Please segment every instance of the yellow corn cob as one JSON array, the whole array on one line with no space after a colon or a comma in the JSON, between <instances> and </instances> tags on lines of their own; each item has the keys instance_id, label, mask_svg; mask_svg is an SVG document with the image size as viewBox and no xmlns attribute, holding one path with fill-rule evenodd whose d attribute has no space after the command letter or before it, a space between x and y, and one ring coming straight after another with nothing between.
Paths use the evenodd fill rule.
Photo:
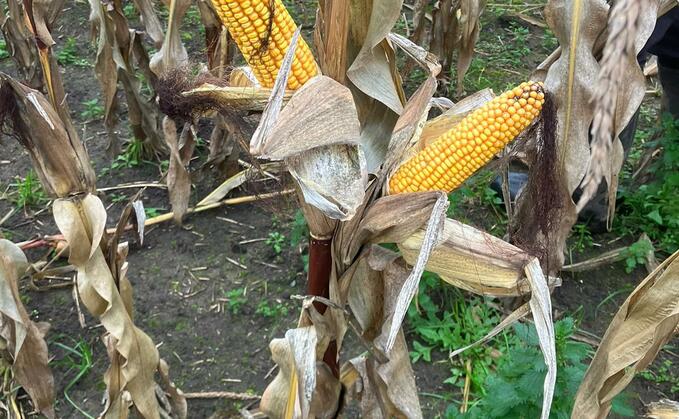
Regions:
<instances>
[{"instance_id":1,"label":"yellow corn cob","mask_svg":"<svg viewBox=\"0 0 679 419\"><path fill-rule=\"evenodd\" d=\"M228 29L248 64L252 69L259 83L265 87L272 87L292 37L297 27L281 0L211 0L222 22ZM316 75L318 71L316 63L309 47L300 36L288 80L287 87L294 90L302 86L307 80ZM272 2L274 10L269 10ZM273 14L273 22L269 21Z\"/></svg>"},{"instance_id":2,"label":"yellow corn cob","mask_svg":"<svg viewBox=\"0 0 679 419\"><path fill-rule=\"evenodd\" d=\"M389 194L437 190L449 192L457 188L476 171L490 161L501 149L515 138L538 116L544 102L543 83L525 82L517 87L502 94L467 116L458 124L399 167L389 181Z\"/></svg>"}]
</instances>

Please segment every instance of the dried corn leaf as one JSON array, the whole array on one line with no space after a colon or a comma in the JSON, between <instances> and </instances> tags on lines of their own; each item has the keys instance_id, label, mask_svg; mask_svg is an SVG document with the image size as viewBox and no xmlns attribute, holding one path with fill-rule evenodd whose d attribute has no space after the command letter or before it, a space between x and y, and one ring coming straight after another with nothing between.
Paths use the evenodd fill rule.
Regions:
<instances>
[{"instance_id":1,"label":"dried corn leaf","mask_svg":"<svg viewBox=\"0 0 679 419\"><path fill-rule=\"evenodd\" d=\"M50 103L40 92L23 85L4 73L0 73L0 103L4 104L0 112L0 123L8 124L13 133L29 153L34 167L46 192L51 196L64 197L72 194L93 191L96 178L87 154L75 131L69 130Z\"/></svg>"},{"instance_id":2,"label":"dried corn leaf","mask_svg":"<svg viewBox=\"0 0 679 419\"><path fill-rule=\"evenodd\" d=\"M645 417L651 419L675 419L679 418L679 402L666 399L662 399L658 401L650 403L647 407L647 412Z\"/></svg>"},{"instance_id":3,"label":"dried corn leaf","mask_svg":"<svg viewBox=\"0 0 679 419\"><path fill-rule=\"evenodd\" d=\"M645 369L655 358L663 346L670 340L679 324L679 260L679 251L668 258L653 272L642 281L624 302L611 322L584 377L576 396L575 404L571 417L575 419L600 418L606 417L610 409L612 399L628 385L637 373Z\"/></svg>"},{"instance_id":4,"label":"dried corn leaf","mask_svg":"<svg viewBox=\"0 0 679 419\"><path fill-rule=\"evenodd\" d=\"M2 30L6 44L8 54L14 61L23 81L32 88L40 90L42 86L42 75L38 55L33 36L25 24L28 17L25 15L23 3L19 1L7 1L7 15L5 15L4 8L0 8L0 29Z\"/></svg>"},{"instance_id":5,"label":"dried corn leaf","mask_svg":"<svg viewBox=\"0 0 679 419\"><path fill-rule=\"evenodd\" d=\"M100 246L106 219L106 212L99 198L92 195L88 195L83 198L61 199L55 201L53 208L54 217L57 225L66 239L71 250L69 262L78 268L78 290L83 303L92 314L97 316L108 333L108 345L115 350L115 354L111 355L112 363L107 376L107 386L114 394L109 393L108 403L104 414L112 417L114 410L126 406L124 392L128 392L135 407L144 418L159 418L155 393L154 373L159 361L157 349L150 338L134 325L130 314L124 300L116 286L112 272Z\"/></svg>"},{"instance_id":6,"label":"dried corn leaf","mask_svg":"<svg viewBox=\"0 0 679 419\"><path fill-rule=\"evenodd\" d=\"M622 1L615 3L609 17L608 38L601 62L601 69L594 97L595 108L592 129L591 157L583 183L583 193L579 200L577 207L578 212L583 209L585 204L595 195L602 178L606 180L609 192L608 200L609 208L608 214L609 226L612 221L615 209L615 199L618 183L618 176L624 160L624 151L619 136L637 111L645 95L645 77L637 61L637 56L652 33L656 22L661 0L650 0L642 5L634 1Z\"/></svg>"},{"instance_id":7,"label":"dried corn leaf","mask_svg":"<svg viewBox=\"0 0 679 419\"><path fill-rule=\"evenodd\" d=\"M49 418L55 418L54 405L55 394L53 377L48 365L47 343L43 339L49 325L45 323L37 324L32 322L20 298L18 284L18 280L26 271L29 266L25 256L18 246L7 240L0 239L0 336L7 342L9 351L12 358L12 370L17 381L29 395L36 410L40 412Z\"/></svg>"},{"instance_id":8,"label":"dried corn leaf","mask_svg":"<svg viewBox=\"0 0 679 419\"><path fill-rule=\"evenodd\" d=\"M403 109L404 98L400 86L400 79L397 84L394 79L398 77L394 62L390 62L389 57L393 55L393 51L385 40L400 17L402 0L375 0L371 2L356 2L354 12L359 12L364 15L354 18L364 20L368 15L370 19L366 32L365 37L360 44L362 46L356 57L347 71L347 76L354 86L368 96L377 100L390 108L393 112L400 114ZM366 8L371 3L370 10L356 10L362 7ZM350 23L352 29L354 21Z\"/></svg>"},{"instance_id":9,"label":"dried corn leaf","mask_svg":"<svg viewBox=\"0 0 679 419\"><path fill-rule=\"evenodd\" d=\"M319 0L316 16L316 21L314 34L315 48L320 66L323 74L332 78L342 84L346 84L346 71L348 66L347 47L347 43L349 35L349 23L351 16L351 1Z\"/></svg>"},{"instance_id":10,"label":"dried corn leaf","mask_svg":"<svg viewBox=\"0 0 679 419\"><path fill-rule=\"evenodd\" d=\"M187 166L193 153L195 142L194 140L195 136L191 124L185 124L182 130L181 137L177 139L177 129L175 123L169 117L165 117L163 121L164 138L170 151L170 157L167 178L167 182L173 214L174 221L178 224L181 224L182 220L188 209L191 190L191 179Z\"/></svg>"},{"instance_id":11,"label":"dried corn leaf","mask_svg":"<svg viewBox=\"0 0 679 419\"><path fill-rule=\"evenodd\" d=\"M417 418L422 417L408 351L402 330L399 331L392 349L387 354L381 351L388 345L389 331L386 326L390 324L395 313L397 298L409 275L408 269L398 258L398 254L378 246L372 246L356 263L356 268L348 273L351 277L342 279L351 283L348 296L348 303L361 328L362 339L371 343L372 350L380 352L374 356L360 356L351 360L342 369L342 375L351 374L352 369L361 379L348 386L348 391L360 400L362 418L400 417Z\"/></svg>"},{"instance_id":12,"label":"dried corn leaf","mask_svg":"<svg viewBox=\"0 0 679 419\"><path fill-rule=\"evenodd\" d=\"M191 0L170 0L168 24L163 43L159 51L154 54L151 58L150 67L155 74L160 77L167 71L184 66L188 63L188 54L181 40L180 27L183 18L191 4Z\"/></svg>"},{"instance_id":13,"label":"dried corn leaf","mask_svg":"<svg viewBox=\"0 0 679 419\"><path fill-rule=\"evenodd\" d=\"M457 68L457 95L461 96L463 92L463 79L470 66L474 48L478 39L480 30L480 17L486 2L483 0L460 0L459 26L460 36L457 47L458 51Z\"/></svg>"},{"instance_id":14,"label":"dried corn leaf","mask_svg":"<svg viewBox=\"0 0 679 419\"><path fill-rule=\"evenodd\" d=\"M155 47L159 49L162 45L164 37L161 22L156 14L152 0L133 0L134 5L141 15L141 20L144 25L146 32L152 40Z\"/></svg>"},{"instance_id":15,"label":"dried corn leaf","mask_svg":"<svg viewBox=\"0 0 679 419\"><path fill-rule=\"evenodd\" d=\"M204 198L196 205L197 207L212 204L222 200L232 190L242 185L258 173L267 173L268 170L277 169L279 165L275 163L271 163L269 164L263 164L258 168L254 166L241 171L235 175L227 179L208 195Z\"/></svg>"}]
</instances>

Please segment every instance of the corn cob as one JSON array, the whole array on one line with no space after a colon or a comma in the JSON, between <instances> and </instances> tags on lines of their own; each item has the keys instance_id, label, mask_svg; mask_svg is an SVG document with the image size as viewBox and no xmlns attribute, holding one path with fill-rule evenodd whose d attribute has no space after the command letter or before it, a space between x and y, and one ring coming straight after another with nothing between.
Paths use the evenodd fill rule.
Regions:
<instances>
[{"instance_id":1,"label":"corn cob","mask_svg":"<svg viewBox=\"0 0 679 419\"><path fill-rule=\"evenodd\" d=\"M265 87L272 87L292 37L297 27L281 0L211 0L222 22L228 29L248 64L252 69L259 83ZM300 36L288 80L287 87L294 90L300 87L309 79L317 74L318 70L315 60L307 43Z\"/></svg>"},{"instance_id":2,"label":"corn cob","mask_svg":"<svg viewBox=\"0 0 679 419\"><path fill-rule=\"evenodd\" d=\"M437 190L449 192L457 188L475 172L490 161L494 155L515 138L538 116L544 102L543 83L525 82L517 87L504 93L468 115L462 121L411 158L398 168L389 181L389 194Z\"/></svg>"}]
</instances>

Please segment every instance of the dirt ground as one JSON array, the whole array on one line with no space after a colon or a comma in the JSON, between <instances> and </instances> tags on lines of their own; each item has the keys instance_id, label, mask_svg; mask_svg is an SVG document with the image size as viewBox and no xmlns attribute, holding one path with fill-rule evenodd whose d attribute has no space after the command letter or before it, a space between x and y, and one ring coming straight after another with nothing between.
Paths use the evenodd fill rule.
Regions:
<instances>
[{"instance_id":1,"label":"dirt ground","mask_svg":"<svg viewBox=\"0 0 679 419\"><path fill-rule=\"evenodd\" d=\"M275 203L236 205L206 212L188 218L183 227L168 223L149 228L142 246L134 242L130 250L128 275L134 288L135 322L157 343L161 357L168 362L173 380L185 392L228 391L261 394L273 373L267 343L296 323L299 302L289 297L305 292L305 272L298 250L287 244L279 255L263 240L273 231L289 236L296 203L278 199ZM75 373L61 362L67 354L57 343L72 347L82 340L92 348L92 369L70 389L69 396L82 409L95 416L100 410L104 387L101 376L109 363L101 339L102 331L93 318L85 313L85 327L80 326L71 287L41 291L32 290L25 282L22 289L26 305L34 320L47 321L52 325L47 337L57 385L57 412L63 418L84 417L64 398L64 389ZM596 311L600 302L624 286L635 286L645 274L639 270L627 275L621 265L613 265L579 275L564 275L562 287L554 293L554 303L558 313L580 313L583 328L601 337L608 322L628 293L618 294ZM63 70L68 103L97 172L111 165L105 154L106 131L100 121L86 123L80 115L84 108L83 102L99 97L99 87L91 67L69 66ZM414 367L425 417L436 417L444 411L447 403L431 395L453 392L445 383L447 354L434 354L434 363L417 362ZM55 30L57 43L62 43L70 37L76 38L77 53L91 61L95 50L88 41L87 2L69 2ZM3 224L2 233L17 242L57 232L50 211L18 211ZM0 144L0 184L3 190L18 176L25 176L31 167L28 156L12 138L2 137ZM109 187L132 181L159 180L159 167L144 163L136 167L112 170L98 179L97 187ZM189 404L190 418L229 417L250 403L218 399L204 400L190 399ZM644 404L662 396L677 398L665 388L637 379L631 389ZM101 194L112 225L125 204L120 195L132 196L134 190L118 190ZM142 195L145 206L162 213L170 209L165 189L150 188ZM202 198L223 180L210 172L197 181L192 192L192 204ZM315 9L307 2L297 1L297 14L308 29L312 26ZM193 58L198 60L203 48L199 34L185 40ZM618 246L620 242L607 244L608 236L595 236L595 241L604 245L595 252ZM207 148L199 148L192 167L197 168L206 158ZM0 71L14 73L11 59L0 60ZM122 108L119 127L122 139L126 137L126 114ZM9 212L13 204L7 200L0 200L0 217ZM28 253L33 260L44 256L45 248ZM219 305L220 299L226 298L238 303ZM494 20L491 28L506 25L504 21ZM343 360L356 354L343 352ZM536 64L541 57L529 57Z\"/></svg>"}]
</instances>

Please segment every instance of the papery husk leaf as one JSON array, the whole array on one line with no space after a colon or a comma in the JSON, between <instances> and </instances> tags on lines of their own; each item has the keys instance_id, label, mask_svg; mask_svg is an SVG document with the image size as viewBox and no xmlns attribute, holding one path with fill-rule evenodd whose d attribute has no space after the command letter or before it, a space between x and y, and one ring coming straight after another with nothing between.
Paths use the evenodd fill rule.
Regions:
<instances>
[{"instance_id":1,"label":"papery husk leaf","mask_svg":"<svg viewBox=\"0 0 679 419\"><path fill-rule=\"evenodd\" d=\"M442 135L454 127L467 115L492 100L495 96L490 88L486 88L468 96L456 103L443 113L436 117L427 121L420 135L418 144L414 151L420 151L425 148Z\"/></svg>"},{"instance_id":2,"label":"papery husk leaf","mask_svg":"<svg viewBox=\"0 0 679 419\"><path fill-rule=\"evenodd\" d=\"M115 350L115 354L111 355L112 364L107 375L107 387L115 389L114 394L109 393L108 401L113 404L106 407L104 415L110 415L110 408L117 408L124 405L123 392L128 391L135 407L143 417L155 419L159 417L155 393L154 373L158 364L159 358L157 350L151 339L143 332L135 326L114 281L113 275L97 239L105 226L105 210L99 198L92 195L88 195L82 198L62 199L55 201L53 208L56 224L64 235L71 250L70 263L76 266L78 273L78 289L82 302L93 315L97 316L109 334L110 344ZM91 255L87 260L83 255Z\"/></svg>"},{"instance_id":3,"label":"papery husk leaf","mask_svg":"<svg viewBox=\"0 0 679 419\"><path fill-rule=\"evenodd\" d=\"M283 105L283 101L286 91L287 82L300 35L301 27L298 27L290 40L290 44L282 62L273 87L267 104L264 109L258 125L250 140L250 153L256 156L262 155L267 146L267 142L271 140L271 131L278 121Z\"/></svg>"},{"instance_id":4,"label":"papery husk leaf","mask_svg":"<svg viewBox=\"0 0 679 419\"><path fill-rule=\"evenodd\" d=\"M259 111L263 111L271 94L271 89L256 87L236 87L232 86L222 87L209 84L204 84L196 88L182 93L183 96L190 97L199 100L204 99L214 103L221 107L236 110ZM283 96L283 103L287 103L293 95L292 91L286 90Z\"/></svg>"},{"instance_id":5,"label":"papery husk leaf","mask_svg":"<svg viewBox=\"0 0 679 419\"><path fill-rule=\"evenodd\" d=\"M593 114L593 106L591 102L594 86L593 81L599 72L599 66L593 54L595 42L605 28L608 8L604 0L582 1L551 0L545 8L546 19L559 41L561 53L558 59L550 67L545 80L545 88L555 96L559 121L557 139L559 154L560 174L566 178L568 191L572 193L580 183L585 173L586 168L584 164L589 158L589 129Z\"/></svg>"},{"instance_id":6,"label":"papery husk leaf","mask_svg":"<svg viewBox=\"0 0 679 419\"><path fill-rule=\"evenodd\" d=\"M170 157L167 178L167 182L173 214L174 221L178 224L181 224L182 220L188 209L191 190L191 178L187 166L193 153L193 149L195 144L193 129L191 125L187 123L183 128L180 139L177 138L176 125L169 117L165 117L163 121L163 128L165 141L170 151Z\"/></svg>"},{"instance_id":7,"label":"papery husk leaf","mask_svg":"<svg viewBox=\"0 0 679 419\"><path fill-rule=\"evenodd\" d=\"M457 46L458 50L457 69L457 95L461 96L463 92L463 80L465 75L471 64L472 57L476 43L478 39L480 30L480 17L486 2L485 0L460 0L460 15L459 22L460 38Z\"/></svg>"},{"instance_id":8,"label":"papery husk leaf","mask_svg":"<svg viewBox=\"0 0 679 419\"><path fill-rule=\"evenodd\" d=\"M378 246L372 246L356 263L356 270L347 274L353 277L341 279L350 283L348 303L360 325L363 339L372 342L373 350L380 351L387 346L390 335L389 326L393 321L397 308L397 299L405 286L409 273L408 268L398 258L398 254ZM403 332L400 328L391 350L382 354L387 360L381 363L376 357L360 356L349 361L342 369L343 378L352 370L362 378L347 389L359 399L363 418L397 417L422 418L415 381Z\"/></svg>"},{"instance_id":9,"label":"papery husk leaf","mask_svg":"<svg viewBox=\"0 0 679 419\"><path fill-rule=\"evenodd\" d=\"M282 110L268 133L264 146L257 151L259 157L274 160L280 160L301 154L315 148L340 144L350 144L355 145L359 143L360 128L355 107L350 90L332 79L324 76L319 76L311 79L295 93L287 104Z\"/></svg>"},{"instance_id":10,"label":"papery husk leaf","mask_svg":"<svg viewBox=\"0 0 679 419\"><path fill-rule=\"evenodd\" d=\"M407 102L395 125L390 139L389 146L380 174L388 178L409 155L414 144L418 143L420 134L426 122L431 105L431 99L437 88L436 76L442 69L436 57L410 41L406 38L392 33L389 39L409 56L414 59L423 67L427 69L429 74L427 78Z\"/></svg>"},{"instance_id":11,"label":"papery husk leaf","mask_svg":"<svg viewBox=\"0 0 679 419\"><path fill-rule=\"evenodd\" d=\"M432 252L427 263L426 269L439 275L445 281L454 286L482 295L490 295L500 297L524 295L531 290L522 270L525 265L532 257L522 250L498 238L453 219L446 219L439 243ZM401 252L406 261L413 264L422 245L424 231L421 229L414 234L398 243Z\"/></svg>"},{"instance_id":12,"label":"papery husk leaf","mask_svg":"<svg viewBox=\"0 0 679 419\"><path fill-rule=\"evenodd\" d=\"M0 100L5 108L0 113L2 121L10 126L14 134L29 153L34 168L46 192L52 197L63 197L73 194L93 191L96 177L90 164L88 155L76 132L63 123L58 113L41 93L23 85L4 73L0 73Z\"/></svg>"},{"instance_id":13,"label":"papery husk leaf","mask_svg":"<svg viewBox=\"0 0 679 419\"><path fill-rule=\"evenodd\" d=\"M229 76L229 83L231 87L239 87L258 88L262 88L261 84L258 81L251 68L247 66L240 66L242 67L237 67L232 70ZM285 88L286 84L281 84Z\"/></svg>"},{"instance_id":14,"label":"papery husk leaf","mask_svg":"<svg viewBox=\"0 0 679 419\"><path fill-rule=\"evenodd\" d=\"M679 251L668 258L639 284L621 306L611 322L603 338L578 390L572 415L572 419L602 418L606 417L611 407L612 399L626 388L637 373L645 370L655 358L664 345L671 339L679 322Z\"/></svg>"},{"instance_id":15,"label":"papery husk leaf","mask_svg":"<svg viewBox=\"0 0 679 419\"><path fill-rule=\"evenodd\" d=\"M150 68L157 76L161 76L167 71L184 66L188 63L188 54L181 40L180 27L183 18L191 4L191 0L170 0L169 11L168 24L163 43L159 51L151 57Z\"/></svg>"},{"instance_id":16,"label":"papery husk leaf","mask_svg":"<svg viewBox=\"0 0 679 419\"><path fill-rule=\"evenodd\" d=\"M54 405L55 396L54 379L48 364L48 353L44 335L49 327L48 323L38 324L32 322L21 300L19 293L18 280L26 271L29 265L25 256L18 246L8 240L0 239L0 335L7 342L9 351L12 357L12 371L17 382L28 393L36 410L49 418L55 418Z\"/></svg>"},{"instance_id":17,"label":"papery husk leaf","mask_svg":"<svg viewBox=\"0 0 679 419\"><path fill-rule=\"evenodd\" d=\"M391 49L385 41L400 16L402 4L402 0L373 0L370 12L360 18L370 17L369 25L360 51L347 71L347 76L353 85L368 96L377 100L390 108L393 112L400 114L403 109L404 98L399 84L394 82L394 73L388 59L389 55L385 49Z\"/></svg>"},{"instance_id":18,"label":"papery husk leaf","mask_svg":"<svg viewBox=\"0 0 679 419\"><path fill-rule=\"evenodd\" d=\"M439 235L443 228L446 213L449 203L445 194L439 193L438 199L434 204L432 208L430 217L425 230L424 238L416 259L412 264L413 268L408 277L405 281L398 295L395 306L393 317L389 329L389 333L385 348L387 353L391 350L397 338L401 325L411 301L417 292L420 279L428 259L439 238Z\"/></svg>"},{"instance_id":19,"label":"papery husk leaf","mask_svg":"<svg viewBox=\"0 0 679 419\"><path fill-rule=\"evenodd\" d=\"M321 210L327 216L334 219L343 220L352 218L358 206L362 203L365 187L367 183L367 171L365 158L359 146L339 144L314 148L285 160L291 174L297 182L306 202Z\"/></svg>"},{"instance_id":20,"label":"papery husk leaf","mask_svg":"<svg viewBox=\"0 0 679 419\"><path fill-rule=\"evenodd\" d=\"M347 73L347 84L352 90L361 126L361 141L366 157L369 173L376 173L384 161L392 131L405 101L405 96L398 71L394 50L386 38L400 14L400 1L392 2L385 1L351 0L348 38L346 44L347 63L351 66ZM376 74L381 81L382 89L389 92L386 96L380 92L375 92L369 85L367 90L361 85L354 85L350 71L354 71L354 76L361 78L363 82L372 83ZM373 73L374 68L365 68L366 60L380 69L377 73ZM372 55L385 57L383 59L373 59ZM369 43L376 42L374 48ZM396 107L396 111L389 107Z\"/></svg>"}]
</instances>

